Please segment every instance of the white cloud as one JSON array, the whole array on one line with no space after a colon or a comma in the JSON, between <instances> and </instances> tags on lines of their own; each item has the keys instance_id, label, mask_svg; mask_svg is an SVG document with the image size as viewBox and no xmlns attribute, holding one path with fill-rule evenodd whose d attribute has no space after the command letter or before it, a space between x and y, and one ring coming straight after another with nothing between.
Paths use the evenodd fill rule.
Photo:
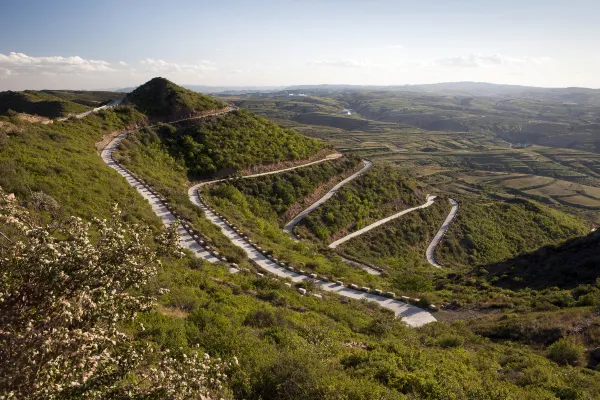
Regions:
<instances>
[{"instance_id":1,"label":"white cloud","mask_svg":"<svg viewBox=\"0 0 600 400\"><path fill-rule=\"evenodd\" d=\"M368 68L377 66L369 60L359 60L347 59L345 60L338 60L334 61L326 60L320 60L310 61L307 63L309 66L320 67L349 68Z\"/></svg>"},{"instance_id":2,"label":"white cloud","mask_svg":"<svg viewBox=\"0 0 600 400\"><path fill-rule=\"evenodd\" d=\"M12 76L12 71L8 69L4 68L0 68L0 79L3 79L9 77L11 74Z\"/></svg>"},{"instance_id":3,"label":"white cloud","mask_svg":"<svg viewBox=\"0 0 600 400\"><path fill-rule=\"evenodd\" d=\"M128 66L128 65L127 63L123 61L119 61L119 65L124 66Z\"/></svg>"},{"instance_id":4,"label":"white cloud","mask_svg":"<svg viewBox=\"0 0 600 400\"><path fill-rule=\"evenodd\" d=\"M473 53L465 56L454 56L437 59L432 62L428 63L430 65L461 68L476 68L500 66L514 66L539 65L550 61L550 59L546 57L514 57L498 54L485 55L477 53Z\"/></svg>"},{"instance_id":5,"label":"white cloud","mask_svg":"<svg viewBox=\"0 0 600 400\"><path fill-rule=\"evenodd\" d=\"M18 74L41 73L53 75L91 72L104 72L115 71L108 62L101 60L90 60L84 59L78 56L64 57L60 56L40 57L29 56L23 53L12 52L6 55L0 53L0 68L8 70L10 74Z\"/></svg>"},{"instance_id":6,"label":"white cloud","mask_svg":"<svg viewBox=\"0 0 600 400\"><path fill-rule=\"evenodd\" d=\"M404 45L400 44L391 44L393 45L388 45L384 46L384 48L389 49L404 49Z\"/></svg>"},{"instance_id":7,"label":"white cloud","mask_svg":"<svg viewBox=\"0 0 600 400\"><path fill-rule=\"evenodd\" d=\"M169 62L159 59L146 58L140 61L140 64L144 65L148 71L166 73L170 72L187 73L193 74L194 73L202 73L217 70L217 66L213 61L203 60L194 64L184 64Z\"/></svg>"}]
</instances>

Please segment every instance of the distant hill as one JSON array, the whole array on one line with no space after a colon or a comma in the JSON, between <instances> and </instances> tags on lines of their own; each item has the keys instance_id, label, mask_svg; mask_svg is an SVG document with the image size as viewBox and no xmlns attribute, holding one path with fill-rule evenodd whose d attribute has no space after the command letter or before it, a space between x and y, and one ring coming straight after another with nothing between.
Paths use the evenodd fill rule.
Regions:
<instances>
[{"instance_id":1,"label":"distant hill","mask_svg":"<svg viewBox=\"0 0 600 400\"><path fill-rule=\"evenodd\" d=\"M89 107L64 99L53 94L44 92L27 90L22 92L16 92L12 91L0 92L0 115L6 115L9 110L17 112L41 116L53 119L87 111Z\"/></svg>"},{"instance_id":2,"label":"distant hill","mask_svg":"<svg viewBox=\"0 0 600 400\"><path fill-rule=\"evenodd\" d=\"M125 104L133 104L137 109L150 117L159 118L184 118L212 110L223 108L226 104L218 100L182 87L175 84L164 78L157 77L138 87L126 96Z\"/></svg>"},{"instance_id":3,"label":"distant hill","mask_svg":"<svg viewBox=\"0 0 600 400\"><path fill-rule=\"evenodd\" d=\"M124 97L124 94L112 91L100 91L68 90L42 90L41 92L53 95L62 99L83 105L89 107L98 107L111 102L112 101Z\"/></svg>"},{"instance_id":4,"label":"distant hill","mask_svg":"<svg viewBox=\"0 0 600 400\"><path fill-rule=\"evenodd\" d=\"M269 93L282 90L284 86L218 86L196 85L184 85L182 87L196 92L214 94L222 94L227 95L251 93ZM115 90L118 92L123 93L129 93L135 90L137 87L126 87Z\"/></svg>"},{"instance_id":5,"label":"distant hill","mask_svg":"<svg viewBox=\"0 0 600 400\"><path fill-rule=\"evenodd\" d=\"M572 103L592 105L600 105L600 89L581 88L577 87L559 88L546 88L529 86L509 85L495 84L480 82L447 82L445 83L414 85L407 85L401 88L406 90L446 95L457 95L480 96L512 98L525 98L557 102Z\"/></svg>"},{"instance_id":6,"label":"distant hill","mask_svg":"<svg viewBox=\"0 0 600 400\"><path fill-rule=\"evenodd\" d=\"M560 245L543 247L529 254L525 254L502 262L485 266L487 277L501 287L512 289L519 289L523 288L540 289L556 286L560 288L570 289L582 284L594 284L600 276L600 230L586 236L574 239Z\"/></svg>"}]
</instances>

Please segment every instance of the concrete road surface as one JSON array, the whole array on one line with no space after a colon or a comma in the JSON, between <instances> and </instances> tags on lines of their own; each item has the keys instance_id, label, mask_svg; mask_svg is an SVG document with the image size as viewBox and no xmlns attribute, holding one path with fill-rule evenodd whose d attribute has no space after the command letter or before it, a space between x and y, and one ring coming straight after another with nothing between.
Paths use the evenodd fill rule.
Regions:
<instances>
[{"instance_id":1,"label":"concrete road surface","mask_svg":"<svg viewBox=\"0 0 600 400\"><path fill-rule=\"evenodd\" d=\"M443 237L448 229L450 224L456 215L459 207L459 205L457 201L453 199L448 199L452 206L451 210L441 227L431 242L426 251L426 257L428 262L433 266L437 268L442 268L442 266L437 263L435 259L435 249L440 242Z\"/></svg>"}]
</instances>

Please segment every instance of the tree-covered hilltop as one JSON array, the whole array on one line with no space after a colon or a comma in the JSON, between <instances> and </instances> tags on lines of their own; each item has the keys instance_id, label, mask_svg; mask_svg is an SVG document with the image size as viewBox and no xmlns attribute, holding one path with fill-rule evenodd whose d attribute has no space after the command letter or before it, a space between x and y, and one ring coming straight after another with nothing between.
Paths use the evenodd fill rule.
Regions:
<instances>
[{"instance_id":1,"label":"tree-covered hilltop","mask_svg":"<svg viewBox=\"0 0 600 400\"><path fill-rule=\"evenodd\" d=\"M216 99L184 88L175 84L164 78L156 77L137 88L126 96L126 103L132 104L140 111L152 118L184 118L205 112L220 109L226 106L226 104Z\"/></svg>"},{"instance_id":2,"label":"tree-covered hilltop","mask_svg":"<svg viewBox=\"0 0 600 400\"><path fill-rule=\"evenodd\" d=\"M155 127L149 127L132 136L129 140L138 141L148 145L163 146L168 153L182 162L191 178L202 178L212 176L216 173L231 174L253 166L271 164L284 161L304 160L309 158L325 147L323 143L304 136L290 129L286 129L250 112L241 110L206 119L192 124L160 124ZM125 164L130 161L127 154L123 153ZM123 147L128 149L128 143L124 142Z\"/></svg>"},{"instance_id":3,"label":"tree-covered hilltop","mask_svg":"<svg viewBox=\"0 0 600 400\"><path fill-rule=\"evenodd\" d=\"M53 94L40 91L27 90L22 92L8 91L4 92L0 92L0 115L7 115L9 110L20 113L23 113L45 117L50 119L69 116L70 115L84 112L90 109L86 106L57 96Z\"/></svg>"}]
</instances>

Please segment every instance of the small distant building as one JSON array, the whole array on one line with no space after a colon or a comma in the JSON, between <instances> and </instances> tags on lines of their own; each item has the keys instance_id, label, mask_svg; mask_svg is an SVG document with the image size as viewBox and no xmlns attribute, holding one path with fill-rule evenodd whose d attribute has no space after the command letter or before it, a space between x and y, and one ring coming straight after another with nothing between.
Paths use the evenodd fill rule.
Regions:
<instances>
[{"instance_id":1,"label":"small distant building","mask_svg":"<svg viewBox=\"0 0 600 400\"><path fill-rule=\"evenodd\" d=\"M342 112L343 115L352 115L352 111L347 109L344 109Z\"/></svg>"}]
</instances>

